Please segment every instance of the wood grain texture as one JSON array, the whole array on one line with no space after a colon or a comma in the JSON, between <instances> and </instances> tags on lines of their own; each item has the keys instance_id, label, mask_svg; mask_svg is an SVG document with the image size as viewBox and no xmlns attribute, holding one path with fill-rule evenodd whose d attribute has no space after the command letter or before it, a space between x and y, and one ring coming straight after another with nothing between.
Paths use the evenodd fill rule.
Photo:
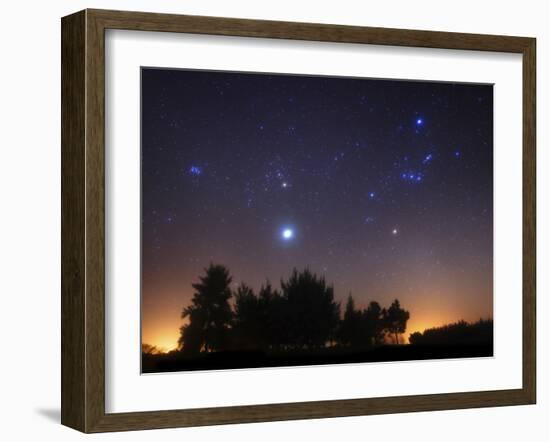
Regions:
<instances>
[{"instance_id":1,"label":"wood grain texture","mask_svg":"<svg viewBox=\"0 0 550 442\"><path fill-rule=\"evenodd\" d=\"M118 11L87 10L94 18L102 22L106 29L122 29L167 32L180 32L202 34L242 36L248 37L352 43L416 47L508 52L522 52L530 39L523 37L458 33L354 26L261 20L253 20L213 17Z\"/></svg>"},{"instance_id":2,"label":"wood grain texture","mask_svg":"<svg viewBox=\"0 0 550 442\"><path fill-rule=\"evenodd\" d=\"M85 293L85 229L84 225L85 209L85 195L84 190L85 168L84 154L85 142L85 66L83 49L85 37L84 29L85 21L85 12L80 12L64 19L62 29L62 105L61 208L62 254L61 273L62 284L61 309L62 330L61 337L61 368L62 380L61 423L79 429L84 429L85 405Z\"/></svg>"},{"instance_id":3,"label":"wood grain texture","mask_svg":"<svg viewBox=\"0 0 550 442\"><path fill-rule=\"evenodd\" d=\"M86 223L86 319L87 323L86 332L86 386L87 390L86 417L86 432L96 427L105 414L105 238L105 95L104 74L105 70L104 29L101 22L90 18L90 14L87 10L85 51L87 68L86 73L86 101L87 105L86 124Z\"/></svg>"},{"instance_id":4,"label":"wood grain texture","mask_svg":"<svg viewBox=\"0 0 550 442\"><path fill-rule=\"evenodd\" d=\"M536 39L531 39L523 50L523 304L523 388L528 396L531 404L536 402Z\"/></svg>"},{"instance_id":5,"label":"wood grain texture","mask_svg":"<svg viewBox=\"0 0 550 442\"><path fill-rule=\"evenodd\" d=\"M344 416L528 404L534 403L536 398L535 309L536 276L535 135L535 42L532 38L312 24L114 11L86 10L64 18L62 22L62 324L62 423L85 432L114 431ZM105 413L105 203L105 78L104 34L106 29L118 29L206 34L386 45L522 53L523 60L523 385L521 389L345 400L111 414Z\"/></svg>"}]
</instances>

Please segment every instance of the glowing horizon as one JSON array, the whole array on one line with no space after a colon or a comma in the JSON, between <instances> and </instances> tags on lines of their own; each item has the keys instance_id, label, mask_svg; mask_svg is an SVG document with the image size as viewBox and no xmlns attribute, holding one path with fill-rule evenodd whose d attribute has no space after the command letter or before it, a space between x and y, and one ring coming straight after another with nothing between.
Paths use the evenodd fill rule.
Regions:
<instances>
[{"instance_id":1,"label":"glowing horizon","mask_svg":"<svg viewBox=\"0 0 550 442\"><path fill-rule=\"evenodd\" d=\"M170 314L157 314L153 311L150 316L145 311L142 325L142 344L150 344L160 351L167 352L178 349L179 328L189 321L181 319L181 311L189 303L193 292L192 287L185 297L189 301L177 308L178 291L172 292L168 298L175 301L171 303L165 307L170 309ZM417 302L425 307L416 308L409 306L400 299L402 306L410 312L411 316L408 322L406 331L402 336L406 344L410 335L415 332L423 332L428 329L457 322L461 320L468 322L475 322L480 319L493 319L492 310L488 305L485 311L466 309L457 315L444 307L434 308L429 306L430 297L426 296L426 303L416 297ZM387 307L391 300L385 304L376 299L368 299L365 303L357 302L356 308L362 309L367 307L369 301L379 301L383 307ZM341 303L341 316L345 307L346 297L336 296L336 300ZM253 287L256 294L259 287ZM356 301L362 298L357 296ZM234 287L238 284L234 283Z\"/></svg>"}]
</instances>

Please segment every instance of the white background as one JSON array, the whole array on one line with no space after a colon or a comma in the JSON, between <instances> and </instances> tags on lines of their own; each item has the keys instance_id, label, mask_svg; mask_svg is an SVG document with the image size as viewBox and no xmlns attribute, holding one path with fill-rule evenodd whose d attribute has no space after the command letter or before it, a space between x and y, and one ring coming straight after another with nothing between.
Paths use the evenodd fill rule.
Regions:
<instances>
[{"instance_id":1,"label":"white background","mask_svg":"<svg viewBox=\"0 0 550 442\"><path fill-rule=\"evenodd\" d=\"M121 31L108 31L106 47L106 251L106 412L121 412L340 399L521 388L521 364L522 200L521 191L522 164L521 157L522 125L522 68L520 55L426 49L420 49L212 36L201 36ZM473 82L494 83L495 194L494 199L495 234L494 287L495 357L451 360L413 361L402 363L354 364L157 374L140 376L140 300L138 295L141 277L140 256L140 66L297 73Z\"/></svg>"},{"instance_id":2,"label":"white background","mask_svg":"<svg viewBox=\"0 0 550 442\"><path fill-rule=\"evenodd\" d=\"M543 127L550 118L550 86L541 80L550 76L550 36L544 2L464 1L452 5L438 1L398 1L372 4L342 0L335 2L280 1L275 2L215 1L202 0L181 2L167 1L65 1L33 2L23 0L3 5L2 46L2 66L0 70L1 154L0 184L2 205L0 244L3 308L0 314L0 330L4 343L1 355L0 394L0 436L7 440L20 440L37 437L60 441L83 439L82 435L59 425L60 359L59 341L60 275L60 40L59 17L85 7L137 10L379 26L536 36L538 40L538 131L539 219L538 350L539 372L538 405L532 406L274 423L103 435L92 437L101 440L167 440L196 439L253 440L278 441L282 438L328 440L347 437L393 440L456 441L489 439L496 440L546 440L550 431L544 418L550 414L550 387L544 373L549 371L550 349L548 343L550 327L544 318L550 304L544 296L550 289L550 276L542 270L549 267L550 233L541 227L550 223L550 199L544 190L550 186L550 157L544 147L550 140L550 129Z\"/></svg>"}]
</instances>

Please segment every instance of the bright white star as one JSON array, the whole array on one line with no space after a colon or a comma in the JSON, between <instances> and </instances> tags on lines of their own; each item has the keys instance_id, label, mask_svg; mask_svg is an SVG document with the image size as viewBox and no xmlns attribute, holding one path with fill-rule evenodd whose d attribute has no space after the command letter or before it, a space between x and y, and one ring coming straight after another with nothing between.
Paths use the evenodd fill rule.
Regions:
<instances>
[{"instance_id":1,"label":"bright white star","mask_svg":"<svg viewBox=\"0 0 550 442\"><path fill-rule=\"evenodd\" d=\"M287 228L282 231L282 235L283 239L288 240L292 239L294 235L293 229Z\"/></svg>"},{"instance_id":2,"label":"bright white star","mask_svg":"<svg viewBox=\"0 0 550 442\"><path fill-rule=\"evenodd\" d=\"M398 234L398 231L395 227L392 231L392 235L394 235L394 236Z\"/></svg>"}]
</instances>

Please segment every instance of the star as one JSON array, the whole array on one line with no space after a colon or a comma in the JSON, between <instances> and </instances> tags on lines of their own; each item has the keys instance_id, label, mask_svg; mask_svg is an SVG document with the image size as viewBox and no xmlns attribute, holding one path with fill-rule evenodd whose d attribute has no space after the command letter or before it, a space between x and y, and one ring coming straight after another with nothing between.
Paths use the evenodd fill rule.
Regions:
<instances>
[{"instance_id":1,"label":"star","mask_svg":"<svg viewBox=\"0 0 550 442\"><path fill-rule=\"evenodd\" d=\"M424 176L421 172L407 172L401 174L401 178L405 181L412 183L418 183L422 181Z\"/></svg>"},{"instance_id":2,"label":"star","mask_svg":"<svg viewBox=\"0 0 550 442\"><path fill-rule=\"evenodd\" d=\"M282 236L283 240L287 241L291 240L294 236L294 232L293 229L289 228L286 228L282 230Z\"/></svg>"},{"instance_id":3,"label":"star","mask_svg":"<svg viewBox=\"0 0 550 442\"><path fill-rule=\"evenodd\" d=\"M200 176L202 173L202 168L194 165L190 167L189 172L192 175L196 176Z\"/></svg>"},{"instance_id":4,"label":"star","mask_svg":"<svg viewBox=\"0 0 550 442\"><path fill-rule=\"evenodd\" d=\"M397 228L393 228L392 233L393 236L395 236L399 233L398 232Z\"/></svg>"},{"instance_id":5,"label":"star","mask_svg":"<svg viewBox=\"0 0 550 442\"><path fill-rule=\"evenodd\" d=\"M417 118L416 121L416 125L418 126L422 126L424 122L425 121L421 118Z\"/></svg>"}]
</instances>

